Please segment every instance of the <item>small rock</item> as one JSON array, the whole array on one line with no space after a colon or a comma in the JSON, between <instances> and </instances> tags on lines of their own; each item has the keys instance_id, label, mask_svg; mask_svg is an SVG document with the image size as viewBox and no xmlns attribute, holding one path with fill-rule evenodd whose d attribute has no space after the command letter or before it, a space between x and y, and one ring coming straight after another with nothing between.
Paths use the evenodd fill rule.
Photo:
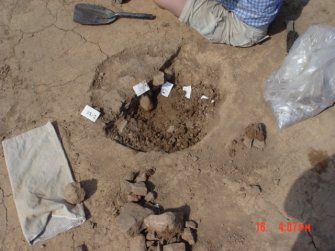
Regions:
<instances>
[{"instance_id":1,"label":"small rock","mask_svg":"<svg viewBox=\"0 0 335 251\"><path fill-rule=\"evenodd\" d=\"M152 110L154 107L153 103L149 96L145 95L142 95L139 102L140 106L143 110L148 112Z\"/></svg>"},{"instance_id":2,"label":"small rock","mask_svg":"<svg viewBox=\"0 0 335 251\"><path fill-rule=\"evenodd\" d=\"M130 202L137 202L141 200L141 196L136 195L132 194L128 194L127 197L127 201Z\"/></svg>"},{"instance_id":3,"label":"small rock","mask_svg":"<svg viewBox=\"0 0 335 251\"><path fill-rule=\"evenodd\" d=\"M131 188L131 192L135 195L144 196L146 196L148 191L147 192L147 188L145 182L139 182L137 183L130 183Z\"/></svg>"},{"instance_id":4,"label":"small rock","mask_svg":"<svg viewBox=\"0 0 335 251\"><path fill-rule=\"evenodd\" d=\"M150 215L144 219L144 223L150 232L155 232L160 236L167 240L172 238L177 234L182 232L183 224L183 217L181 214L177 214L172 212L167 212L160 215Z\"/></svg>"},{"instance_id":5,"label":"small rock","mask_svg":"<svg viewBox=\"0 0 335 251\"><path fill-rule=\"evenodd\" d=\"M254 139L253 144L252 146L258 149L263 150L265 147L265 141L261 141L256 139Z\"/></svg>"},{"instance_id":6,"label":"small rock","mask_svg":"<svg viewBox=\"0 0 335 251\"><path fill-rule=\"evenodd\" d=\"M151 192L147 193L147 195L145 196L145 200L148 202L154 202L155 198L155 194L152 192Z\"/></svg>"},{"instance_id":7,"label":"small rock","mask_svg":"<svg viewBox=\"0 0 335 251\"><path fill-rule=\"evenodd\" d=\"M124 178L124 180L131 182L133 182L135 179L137 175L137 172L132 171L128 173Z\"/></svg>"},{"instance_id":8,"label":"small rock","mask_svg":"<svg viewBox=\"0 0 335 251\"><path fill-rule=\"evenodd\" d=\"M115 3L122 4L124 0L113 0Z\"/></svg>"},{"instance_id":9,"label":"small rock","mask_svg":"<svg viewBox=\"0 0 335 251\"><path fill-rule=\"evenodd\" d=\"M127 234L130 236L134 236L140 233L145 227L143 226L143 222L144 218L154 213L153 211L147 208L145 208L135 203L126 203L124 207L122 208L120 213L116 218L116 222L122 232Z\"/></svg>"},{"instance_id":10,"label":"small rock","mask_svg":"<svg viewBox=\"0 0 335 251\"><path fill-rule=\"evenodd\" d=\"M85 191L82 187L81 189L80 183L72 182L68 184L67 184L64 190L64 199L69 203L75 205L81 203L85 198Z\"/></svg>"},{"instance_id":11,"label":"small rock","mask_svg":"<svg viewBox=\"0 0 335 251\"><path fill-rule=\"evenodd\" d=\"M145 238L142 234L136 236L130 240L130 251L145 251L147 250Z\"/></svg>"},{"instance_id":12,"label":"small rock","mask_svg":"<svg viewBox=\"0 0 335 251\"><path fill-rule=\"evenodd\" d=\"M125 180L123 182L122 180L120 184L121 192L122 194L126 196L130 194L131 194L132 190L131 183Z\"/></svg>"},{"instance_id":13,"label":"small rock","mask_svg":"<svg viewBox=\"0 0 335 251\"><path fill-rule=\"evenodd\" d=\"M147 181L147 177L146 173L141 173L136 177L136 181L137 183L140 182L146 182Z\"/></svg>"},{"instance_id":14,"label":"small rock","mask_svg":"<svg viewBox=\"0 0 335 251\"><path fill-rule=\"evenodd\" d=\"M186 221L185 223L185 227L188 228L197 229L197 224L193 221Z\"/></svg>"},{"instance_id":15,"label":"small rock","mask_svg":"<svg viewBox=\"0 0 335 251\"><path fill-rule=\"evenodd\" d=\"M163 251L185 251L186 249L185 244L183 243L172 243L174 244L169 244L164 246L163 249Z\"/></svg>"},{"instance_id":16,"label":"small rock","mask_svg":"<svg viewBox=\"0 0 335 251\"><path fill-rule=\"evenodd\" d=\"M165 83L165 79L164 74L163 72L160 72L154 76L153 79L153 85L155 86L159 86Z\"/></svg>"},{"instance_id":17,"label":"small rock","mask_svg":"<svg viewBox=\"0 0 335 251\"><path fill-rule=\"evenodd\" d=\"M195 238L193 232L191 228L184 228L184 230L181 236L183 240L184 240L190 244L191 246L195 244Z\"/></svg>"}]
</instances>

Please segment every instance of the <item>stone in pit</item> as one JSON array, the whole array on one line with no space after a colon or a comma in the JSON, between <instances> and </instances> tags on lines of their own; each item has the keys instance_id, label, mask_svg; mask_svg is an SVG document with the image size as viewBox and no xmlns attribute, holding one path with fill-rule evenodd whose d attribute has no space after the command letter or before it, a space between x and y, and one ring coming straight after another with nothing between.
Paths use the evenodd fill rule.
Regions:
<instances>
[{"instance_id":1,"label":"stone in pit","mask_svg":"<svg viewBox=\"0 0 335 251\"><path fill-rule=\"evenodd\" d=\"M132 237L138 234L144 229L143 222L144 218L154 213L153 211L147 208L145 208L137 204L133 203L126 203L119 214L116 219L116 222L122 232L127 234Z\"/></svg>"}]
</instances>

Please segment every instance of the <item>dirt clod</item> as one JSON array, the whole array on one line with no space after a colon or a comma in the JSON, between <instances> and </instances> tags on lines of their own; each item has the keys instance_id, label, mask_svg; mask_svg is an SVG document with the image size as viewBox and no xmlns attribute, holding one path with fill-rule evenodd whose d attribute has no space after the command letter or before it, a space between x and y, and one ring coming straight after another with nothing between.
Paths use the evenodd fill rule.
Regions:
<instances>
[{"instance_id":1,"label":"dirt clod","mask_svg":"<svg viewBox=\"0 0 335 251\"><path fill-rule=\"evenodd\" d=\"M68 184L67 184L64 190L64 199L69 203L74 205L77 204L81 203L85 198L85 191L80 185L80 183L73 182Z\"/></svg>"},{"instance_id":2,"label":"dirt clod","mask_svg":"<svg viewBox=\"0 0 335 251\"><path fill-rule=\"evenodd\" d=\"M256 139L260 141L265 141L266 137L266 129L265 124L261 123L257 123L255 124L250 124L246 127L245 131L245 135L250 139Z\"/></svg>"}]
</instances>

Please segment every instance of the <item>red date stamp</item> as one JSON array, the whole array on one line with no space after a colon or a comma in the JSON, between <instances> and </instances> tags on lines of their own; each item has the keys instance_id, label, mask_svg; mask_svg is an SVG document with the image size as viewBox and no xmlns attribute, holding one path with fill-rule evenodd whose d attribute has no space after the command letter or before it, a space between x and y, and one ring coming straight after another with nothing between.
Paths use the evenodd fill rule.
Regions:
<instances>
[{"instance_id":1,"label":"red date stamp","mask_svg":"<svg viewBox=\"0 0 335 251\"><path fill-rule=\"evenodd\" d=\"M278 223L278 230L283 233L298 232L311 232L312 229L311 224L302 223L296 222L282 222ZM266 232L267 228L266 222L256 222L256 230L259 232Z\"/></svg>"}]
</instances>

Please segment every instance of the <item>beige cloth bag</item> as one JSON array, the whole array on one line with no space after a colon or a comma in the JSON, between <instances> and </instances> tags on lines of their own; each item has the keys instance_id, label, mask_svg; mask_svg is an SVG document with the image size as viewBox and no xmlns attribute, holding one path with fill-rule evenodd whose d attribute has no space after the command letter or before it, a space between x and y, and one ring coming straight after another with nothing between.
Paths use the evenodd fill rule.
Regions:
<instances>
[{"instance_id":1,"label":"beige cloth bag","mask_svg":"<svg viewBox=\"0 0 335 251\"><path fill-rule=\"evenodd\" d=\"M63 193L65 185L73 181L68 162L55 130L52 124L49 121L46 125L32 130L2 142L5 158L17 211L22 230L26 239L31 245L38 241L48 239L60 233L68 230L81 224L85 221L85 216L84 209L82 204L74 206L64 201L63 197Z\"/></svg>"}]
</instances>

